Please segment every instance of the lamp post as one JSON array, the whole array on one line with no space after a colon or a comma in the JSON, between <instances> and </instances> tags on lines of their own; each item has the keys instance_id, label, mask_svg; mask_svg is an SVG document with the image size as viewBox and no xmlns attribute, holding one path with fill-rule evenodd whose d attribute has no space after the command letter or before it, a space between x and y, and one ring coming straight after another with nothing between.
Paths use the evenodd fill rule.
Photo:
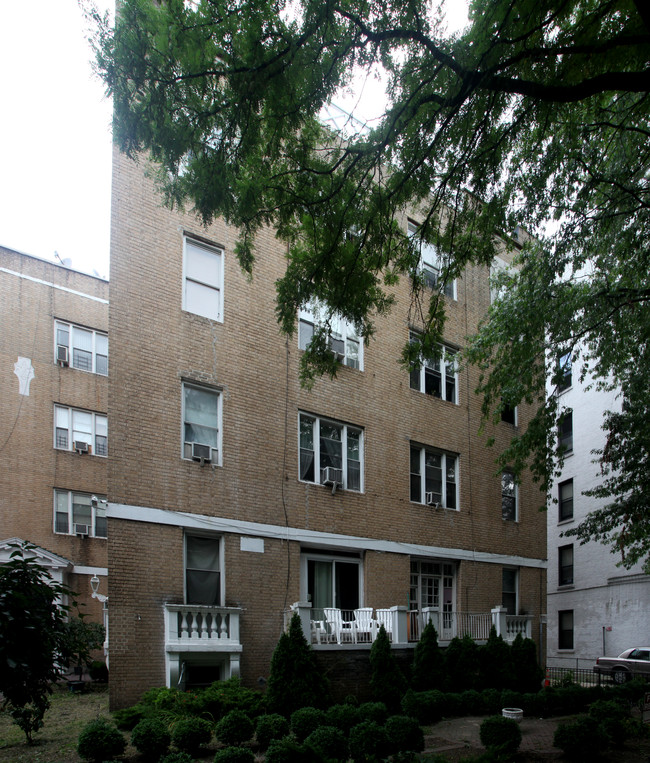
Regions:
<instances>
[{"instance_id":1,"label":"lamp post","mask_svg":"<svg viewBox=\"0 0 650 763\"><path fill-rule=\"evenodd\" d=\"M104 651L107 669L109 664L108 643L108 596L98 593L100 581L99 577L95 573L90 580L90 584L92 591L92 598L94 598L103 604L103 617L105 632Z\"/></svg>"}]
</instances>

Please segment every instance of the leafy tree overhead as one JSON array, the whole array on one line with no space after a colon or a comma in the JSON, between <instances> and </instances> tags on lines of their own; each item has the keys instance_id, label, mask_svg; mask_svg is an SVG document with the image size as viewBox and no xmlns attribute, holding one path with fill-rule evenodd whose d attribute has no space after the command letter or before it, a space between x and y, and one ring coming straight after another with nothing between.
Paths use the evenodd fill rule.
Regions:
<instances>
[{"instance_id":1,"label":"leafy tree overhead","mask_svg":"<svg viewBox=\"0 0 650 763\"><path fill-rule=\"evenodd\" d=\"M606 471L626 470L632 484L648 485L648 431L632 426L648 405L646 387L633 384L636 372L645 380L650 363L647 352L649 157L650 7L640 0L472 0L469 27L457 35L445 35L439 9L421 0L370 4L362 0L313 1L242 0L123 0L116 30L95 12L97 67L114 99L116 142L130 156L151 155L164 199L171 205L189 204L206 223L219 215L241 231L236 251L243 269L253 272L256 232L271 224L288 247L286 274L278 283L278 321L288 334L295 330L297 308L314 298L359 326L366 341L373 335L373 318L391 307L391 286L400 275L416 273L421 240L435 245L444 258L443 281L460 276L469 263L489 265L495 256L496 232L509 233L519 224L537 237L518 252L519 271L501 274L502 295L467 356L484 371L480 386L486 420L498 416L504 404L532 403L536 414L526 433L514 440L499 461L519 470L529 463L544 487L559 463L552 437L562 413L557 397L545 393L545 360L567 352L594 383L620 385L626 402L620 419L605 419L612 437L602 456ZM605 483L604 496L614 502L581 532L619 546L630 565L650 552L650 528L637 491L615 478ZM379 65L386 74L386 110L372 130L339 132L329 130L318 117L323 106L360 71L374 72ZM424 329L417 342L405 346L402 361L411 366L433 353L444 328L444 297L415 278L411 320ZM336 370L336 361L327 350L327 321L302 358L304 379ZM418 206L419 237L409 239L399 222L407 205Z\"/></svg>"}]
</instances>

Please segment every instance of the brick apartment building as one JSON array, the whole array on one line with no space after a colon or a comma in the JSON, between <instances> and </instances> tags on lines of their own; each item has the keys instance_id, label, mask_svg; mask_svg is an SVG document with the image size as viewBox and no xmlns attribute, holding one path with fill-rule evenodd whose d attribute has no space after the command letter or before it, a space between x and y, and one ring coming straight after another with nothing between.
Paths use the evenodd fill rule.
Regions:
<instances>
[{"instance_id":1,"label":"brick apartment building","mask_svg":"<svg viewBox=\"0 0 650 763\"><path fill-rule=\"evenodd\" d=\"M91 578L99 578L99 593L107 594L107 535L106 506L108 455L107 399L108 395L108 282L38 258L0 247L0 359L3 370L0 379L0 564L7 559L16 541L25 541L37 547L33 553L57 580L68 583L79 595L82 611L98 622L103 621L102 604L91 596Z\"/></svg>"},{"instance_id":2,"label":"brick apartment building","mask_svg":"<svg viewBox=\"0 0 650 763\"><path fill-rule=\"evenodd\" d=\"M275 316L275 282L285 267L284 248L269 229L259 237L254 275L249 282L232 254L237 232L219 220L206 229L190 214L164 209L144 168L115 152L113 183L110 328L111 343L108 543L109 555L111 706L134 704L146 688L163 685L184 687L238 674L247 685L262 683L288 611L294 603L320 654L367 651L374 629L361 634L353 611L366 608L390 625L394 645L412 649L426 608L437 625L442 643L466 630L483 639L496 617L511 638L518 628L539 639L546 586L546 517L538 511L541 495L526 476L516 487L508 474L495 474L494 453L478 435L480 401L474 393L477 372L456 372L452 357L490 305L488 268L472 268L448 290L445 353L441 361L411 376L398 363L401 347L418 325L408 323L409 283L405 278L395 290L397 302L390 315L377 321L376 339L363 348L353 328L341 323L332 345L343 361L337 379L321 378L309 392L299 385L298 361L316 318L308 310L300 315L299 334L289 341L280 334ZM515 425L525 426L525 411L494 427L497 447L509 438Z\"/></svg>"}]
</instances>

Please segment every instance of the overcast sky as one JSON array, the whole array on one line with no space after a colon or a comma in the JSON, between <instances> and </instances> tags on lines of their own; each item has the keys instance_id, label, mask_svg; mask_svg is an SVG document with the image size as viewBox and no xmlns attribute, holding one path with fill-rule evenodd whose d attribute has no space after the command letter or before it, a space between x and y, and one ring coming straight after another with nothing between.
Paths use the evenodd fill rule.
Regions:
<instances>
[{"instance_id":1,"label":"overcast sky","mask_svg":"<svg viewBox=\"0 0 650 763\"><path fill-rule=\"evenodd\" d=\"M55 251L63 259L71 259L74 269L109 277L111 116L111 104L104 96L103 85L93 76L87 26L77 0L0 0L0 225L0 245L48 259L55 259ZM465 16L463 0L450 0L450 10ZM114 0L96 0L96 6L113 12ZM343 105L349 109L354 108L354 101L348 99ZM375 88L366 86L366 97ZM450 18L452 28L460 24Z\"/></svg>"}]
</instances>

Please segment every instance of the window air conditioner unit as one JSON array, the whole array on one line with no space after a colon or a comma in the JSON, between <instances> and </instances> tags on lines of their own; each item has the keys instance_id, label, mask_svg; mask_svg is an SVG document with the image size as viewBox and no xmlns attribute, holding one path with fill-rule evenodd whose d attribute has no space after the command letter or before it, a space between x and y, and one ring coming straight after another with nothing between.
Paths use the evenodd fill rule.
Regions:
<instances>
[{"instance_id":1,"label":"window air conditioner unit","mask_svg":"<svg viewBox=\"0 0 650 763\"><path fill-rule=\"evenodd\" d=\"M427 506L431 506L436 509L440 508L441 506L440 502L434 500L434 492L425 492L425 502Z\"/></svg>"},{"instance_id":2,"label":"window air conditioner unit","mask_svg":"<svg viewBox=\"0 0 650 763\"><path fill-rule=\"evenodd\" d=\"M90 452L90 448L89 444L83 441L73 441L73 447L76 452L80 454L86 454Z\"/></svg>"},{"instance_id":3,"label":"window air conditioner unit","mask_svg":"<svg viewBox=\"0 0 650 763\"><path fill-rule=\"evenodd\" d=\"M58 364L65 367L69 366L69 348L65 345L58 344L56 350L56 360Z\"/></svg>"},{"instance_id":4,"label":"window air conditioner unit","mask_svg":"<svg viewBox=\"0 0 650 763\"><path fill-rule=\"evenodd\" d=\"M321 485L342 486L343 480L342 469L333 467L326 467L321 469Z\"/></svg>"},{"instance_id":5,"label":"window air conditioner unit","mask_svg":"<svg viewBox=\"0 0 650 763\"><path fill-rule=\"evenodd\" d=\"M201 463L211 463L212 459L212 447L209 445L197 443L191 443L191 447L192 459Z\"/></svg>"},{"instance_id":6,"label":"window air conditioner unit","mask_svg":"<svg viewBox=\"0 0 650 763\"><path fill-rule=\"evenodd\" d=\"M332 353L336 356L339 361L343 361L345 358L345 345L344 340L336 338L329 336L329 347Z\"/></svg>"},{"instance_id":7,"label":"window air conditioner unit","mask_svg":"<svg viewBox=\"0 0 650 763\"><path fill-rule=\"evenodd\" d=\"M89 534L89 526L85 524L80 524L74 523L74 534L78 536L87 537Z\"/></svg>"}]
</instances>

